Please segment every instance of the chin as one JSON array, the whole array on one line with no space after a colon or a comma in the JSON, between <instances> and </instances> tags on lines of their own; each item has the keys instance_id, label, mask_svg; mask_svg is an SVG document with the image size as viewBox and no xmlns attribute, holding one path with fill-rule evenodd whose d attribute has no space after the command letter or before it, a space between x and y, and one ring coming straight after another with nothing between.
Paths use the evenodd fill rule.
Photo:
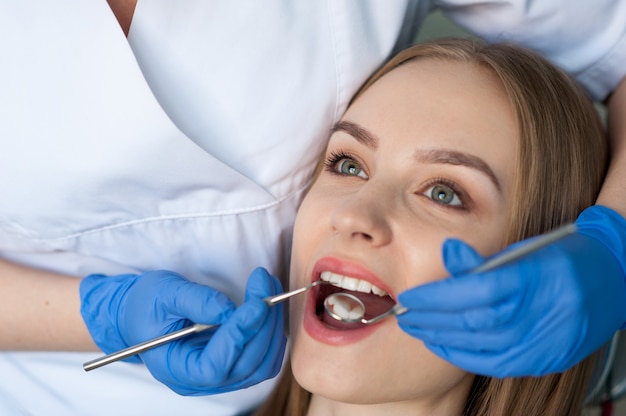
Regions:
<instances>
[{"instance_id":1,"label":"chin","mask_svg":"<svg viewBox=\"0 0 626 416\"><path fill-rule=\"evenodd\" d=\"M316 396L328 401L357 405L367 405L376 404L382 402L381 398L372 396L371 392L366 389L359 383L351 383L342 378L340 379L331 375L320 374L325 370L319 367L317 372L311 372L312 366L306 367L306 363L303 371L299 371L300 369L292 363L293 374L295 379L301 387ZM362 375L356 375L362 380L366 380L368 376Z\"/></svg>"},{"instance_id":2,"label":"chin","mask_svg":"<svg viewBox=\"0 0 626 416\"><path fill-rule=\"evenodd\" d=\"M378 406L387 404L422 407L438 406L440 399L448 397L442 402L463 406L471 387L474 376L440 359L425 348L423 344L415 345L411 344L411 354L405 356L392 348L388 350L388 354L372 354L372 350L384 350L380 344L358 345L361 343L339 346L329 345L310 337L305 329L299 327L293 345L291 360L293 375L300 386L320 399L340 404ZM386 334L385 338L386 342L397 345L401 342ZM404 356L404 358L387 360L393 356Z\"/></svg>"}]
</instances>

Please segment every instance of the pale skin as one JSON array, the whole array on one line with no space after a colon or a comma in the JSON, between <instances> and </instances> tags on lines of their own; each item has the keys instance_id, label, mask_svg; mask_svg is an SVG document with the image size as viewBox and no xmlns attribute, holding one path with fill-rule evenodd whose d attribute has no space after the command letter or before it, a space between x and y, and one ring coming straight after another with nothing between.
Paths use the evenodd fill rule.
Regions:
<instances>
[{"instance_id":1,"label":"pale skin","mask_svg":"<svg viewBox=\"0 0 626 416\"><path fill-rule=\"evenodd\" d=\"M31 268L16 265L0 259L0 350L93 351L97 350L79 313L80 303L78 287L80 282L76 277L66 276ZM608 100L610 133L612 148L612 156L610 168L597 203L610 207L626 217L626 172L626 119L626 81L623 81ZM126 35L128 32L137 0L107 0Z\"/></svg>"},{"instance_id":2,"label":"pale skin","mask_svg":"<svg viewBox=\"0 0 626 416\"><path fill-rule=\"evenodd\" d=\"M79 312L80 308L79 287L80 279L16 265L0 259L0 350L11 350L80 351L98 351L97 347L91 338Z\"/></svg>"},{"instance_id":3,"label":"pale skin","mask_svg":"<svg viewBox=\"0 0 626 416\"><path fill-rule=\"evenodd\" d=\"M444 239L454 237L465 240L487 255L499 251L501 231L508 222L518 138L516 119L500 81L490 72L473 64L425 59L405 64L385 75L359 97L335 128L326 151L326 164L301 205L296 221L292 251L291 287L300 287L328 272L376 284L393 296L411 287L446 277L439 250ZM302 386L313 393L309 415L460 415L474 376L450 365L426 349L422 343L403 332L392 319L364 329L330 329L316 317L313 304L309 300L291 303L292 366L295 377Z\"/></svg>"},{"instance_id":4,"label":"pale skin","mask_svg":"<svg viewBox=\"0 0 626 416\"><path fill-rule=\"evenodd\" d=\"M128 36L129 31L132 19L136 6L137 0L107 0L108 3L116 17L125 35Z\"/></svg>"}]
</instances>

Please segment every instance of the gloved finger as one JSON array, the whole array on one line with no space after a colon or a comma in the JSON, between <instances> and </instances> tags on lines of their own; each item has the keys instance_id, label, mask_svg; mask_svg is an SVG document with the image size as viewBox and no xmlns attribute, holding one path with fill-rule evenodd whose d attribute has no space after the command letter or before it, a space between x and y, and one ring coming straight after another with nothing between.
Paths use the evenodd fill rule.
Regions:
<instances>
[{"instance_id":1,"label":"gloved finger","mask_svg":"<svg viewBox=\"0 0 626 416\"><path fill-rule=\"evenodd\" d=\"M452 330L463 331L496 330L510 324L515 317L518 309L516 302L504 302L484 308L471 309L463 311L452 313L437 311L419 311L409 310L405 313L397 316L398 323L406 327L426 329Z\"/></svg>"},{"instance_id":2,"label":"gloved finger","mask_svg":"<svg viewBox=\"0 0 626 416\"><path fill-rule=\"evenodd\" d=\"M261 299L283 291L278 280L262 270L255 271L249 280L246 292L247 301L236 310L227 321L215 329L211 338L199 333L160 347L142 354L145 363L156 378L178 393L184 395L200 395L224 392L247 387L260 382L277 374L281 366L285 347L282 308L269 308Z\"/></svg>"},{"instance_id":3,"label":"gloved finger","mask_svg":"<svg viewBox=\"0 0 626 416\"><path fill-rule=\"evenodd\" d=\"M272 342L268 351L273 359L272 365L268 369L268 374L271 375L267 378L272 378L279 374L284 360L286 350L287 338L284 332L284 322L283 313L281 313L279 323L281 325L280 330L276 330L274 337L272 338Z\"/></svg>"},{"instance_id":4,"label":"gloved finger","mask_svg":"<svg viewBox=\"0 0 626 416\"><path fill-rule=\"evenodd\" d=\"M257 333L249 342L233 369L230 375L231 382L242 381L242 386L249 386L258 383L274 376L277 374L283 359L286 341L283 332L283 328L282 305L276 305L271 312L272 316L268 316L265 323Z\"/></svg>"},{"instance_id":5,"label":"gloved finger","mask_svg":"<svg viewBox=\"0 0 626 416\"><path fill-rule=\"evenodd\" d=\"M174 391L182 395L188 395L189 391L181 387L187 385L191 385L192 378L182 370L194 363L194 359L198 356L206 344L205 333L188 336L184 338L153 348L140 354L141 359L154 378L167 386Z\"/></svg>"},{"instance_id":6,"label":"gloved finger","mask_svg":"<svg viewBox=\"0 0 626 416\"><path fill-rule=\"evenodd\" d=\"M451 312L482 308L501 303L518 294L521 286L521 275L513 269L513 266L482 274L462 276L458 278L449 278L429 283L409 289L399 294L398 299L401 304L409 309L423 311L440 311Z\"/></svg>"},{"instance_id":7,"label":"gloved finger","mask_svg":"<svg viewBox=\"0 0 626 416\"><path fill-rule=\"evenodd\" d=\"M260 267L253 270L248 279L246 287L246 292L245 297L246 301L253 297L259 298L263 298L277 294L282 292L282 287L279 280L275 277L268 273L266 269Z\"/></svg>"},{"instance_id":8,"label":"gloved finger","mask_svg":"<svg viewBox=\"0 0 626 416\"><path fill-rule=\"evenodd\" d=\"M442 246L442 257L447 271L452 275L457 276L465 274L470 274L472 270L479 266L488 260L479 253L472 247L463 241L456 239L447 239ZM535 236L512 244L492 257L496 257L520 246L522 246L539 237Z\"/></svg>"},{"instance_id":9,"label":"gloved finger","mask_svg":"<svg viewBox=\"0 0 626 416\"><path fill-rule=\"evenodd\" d=\"M449 239L444 242L442 248L442 254L444 265L449 273L452 275L456 275L463 274L472 269L478 266L484 262L484 258L474 249L463 241L456 239Z\"/></svg>"},{"instance_id":10,"label":"gloved finger","mask_svg":"<svg viewBox=\"0 0 626 416\"><path fill-rule=\"evenodd\" d=\"M183 348L171 351L170 362L181 363L181 382L196 383L203 379L207 387L215 387L230 384L231 373L240 358L250 339L254 337L261 326L268 311L268 307L260 300L254 299L240 306L216 331L208 343L201 349L190 350Z\"/></svg>"},{"instance_id":11,"label":"gloved finger","mask_svg":"<svg viewBox=\"0 0 626 416\"><path fill-rule=\"evenodd\" d=\"M160 293L159 301L167 312L186 318L193 322L203 324L219 324L225 321L234 311L236 306L226 295L210 287L186 281L177 281L170 284L166 285Z\"/></svg>"},{"instance_id":12,"label":"gloved finger","mask_svg":"<svg viewBox=\"0 0 626 416\"><path fill-rule=\"evenodd\" d=\"M286 337L284 331L285 320L284 319L284 310L285 306L281 303L270 308L270 313L275 313L275 327L271 333L271 343L268 349L268 354L266 354L270 359L264 360L264 363L268 363L267 368L261 368L259 372L269 374L269 378L276 376L282 366L284 356L286 347ZM274 286L273 294L278 294L283 292L283 288L280 282L277 278L273 277L272 282Z\"/></svg>"},{"instance_id":13,"label":"gloved finger","mask_svg":"<svg viewBox=\"0 0 626 416\"><path fill-rule=\"evenodd\" d=\"M269 309L262 299L267 296L271 296L281 290L280 283L264 269L258 267L251 274L248 280L246 290L246 302L237 309L233 314L215 333L198 358L205 364L196 367L211 374L210 380L220 381L216 384L229 384L234 380L244 378L262 362L271 338L267 337L267 331L274 331L276 326L271 324L277 319L276 312ZM249 343L255 336L259 340L254 348L250 348ZM268 325L266 318L270 317ZM267 327L264 332L260 329ZM237 365L241 360L241 365Z\"/></svg>"},{"instance_id":14,"label":"gloved finger","mask_svg":"<svg viewBox=\"0 0 626 416\"><path fill-rule=\"evenodd\" d=\"M274 375L272 373L277 361L281 362L284 351L281 346L283 337L283 306L279 304L270 308L263 323L248 343L232 370L230 375L232 380L244 380L248 383L257 383ZM250 276L246 290L247 303L251 301L254 297L261 298L283 292L279 281L263 269L256 269ZM273 348L276 344L279 348Z\"/></svg>"}]
</instances>

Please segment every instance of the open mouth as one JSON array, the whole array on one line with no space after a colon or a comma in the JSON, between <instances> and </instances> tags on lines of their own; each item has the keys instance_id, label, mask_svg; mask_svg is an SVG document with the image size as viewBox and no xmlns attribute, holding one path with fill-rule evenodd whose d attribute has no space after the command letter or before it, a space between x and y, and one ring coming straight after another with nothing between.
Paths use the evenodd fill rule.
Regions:
<instances>
[{"instance_id":1,"label":"open mouth","mask_svg":"<svg viewBox=\"0 0 626 416\"><path fill-rule=\"evenodd\" d=\"M331 282L333 285L323 285L316 288L315 295L316 315L328 328L342 330L357 329L366 325L359 322L343 322L333 318L324 310L324 300L330 295L338 292L349 293L361 300L365 306L365 319L370 319L390 310L395 304L394 300L385 291L366 281L325 271L320 274L320 280Z\"/></svg>"}]
</instances>

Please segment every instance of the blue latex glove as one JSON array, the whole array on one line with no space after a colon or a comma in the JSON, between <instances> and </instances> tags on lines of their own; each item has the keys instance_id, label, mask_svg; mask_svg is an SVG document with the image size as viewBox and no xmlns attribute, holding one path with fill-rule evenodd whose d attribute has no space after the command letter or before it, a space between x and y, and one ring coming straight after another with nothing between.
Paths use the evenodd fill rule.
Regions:
<instances>
[{"instance_id":1,"label":"blue latex glove","mask_svg":"<svg viewBox=\"0 0 626 416\"><path fill-rule=\"evenodd\" d=\"M474 373L498 377L519 376L537 376L564 371L579 362L607 342L626 320L626 221L617 213L605 207L594 206L584 211L576 221L578 232L508 265L493 271L472 275L461 273L480 265L485 260L469 246L457 240L446 240L443 249L444 263L452 277L408 290L399 295L399 301L410 310L397 318L400 326L407 333L422 340L431 351L457 366Z\"/></svg>"},{"instance_id":2,"label":"blue latex glove","mask_svg":"<svg viewBox=\"0 0 626 416\"><path fill-rule=\"evenodd\" d=\"M282 292L280 282L261 267L251 273L247 285L245 303L238 308L223 294L206 286L189 282L178 274L167 271L155 271L137 275L122 275L116 276L90 275L83 280L80 287L81 313L94 341L107 354L195 323L222 324L216 329L184 338L142 353L140 357L154 377L181 395L206 395L231 391L251 386L276 375L280 369L285 348L282 305L269 308L261 299Z\"/></svg>"}]
</instances>

